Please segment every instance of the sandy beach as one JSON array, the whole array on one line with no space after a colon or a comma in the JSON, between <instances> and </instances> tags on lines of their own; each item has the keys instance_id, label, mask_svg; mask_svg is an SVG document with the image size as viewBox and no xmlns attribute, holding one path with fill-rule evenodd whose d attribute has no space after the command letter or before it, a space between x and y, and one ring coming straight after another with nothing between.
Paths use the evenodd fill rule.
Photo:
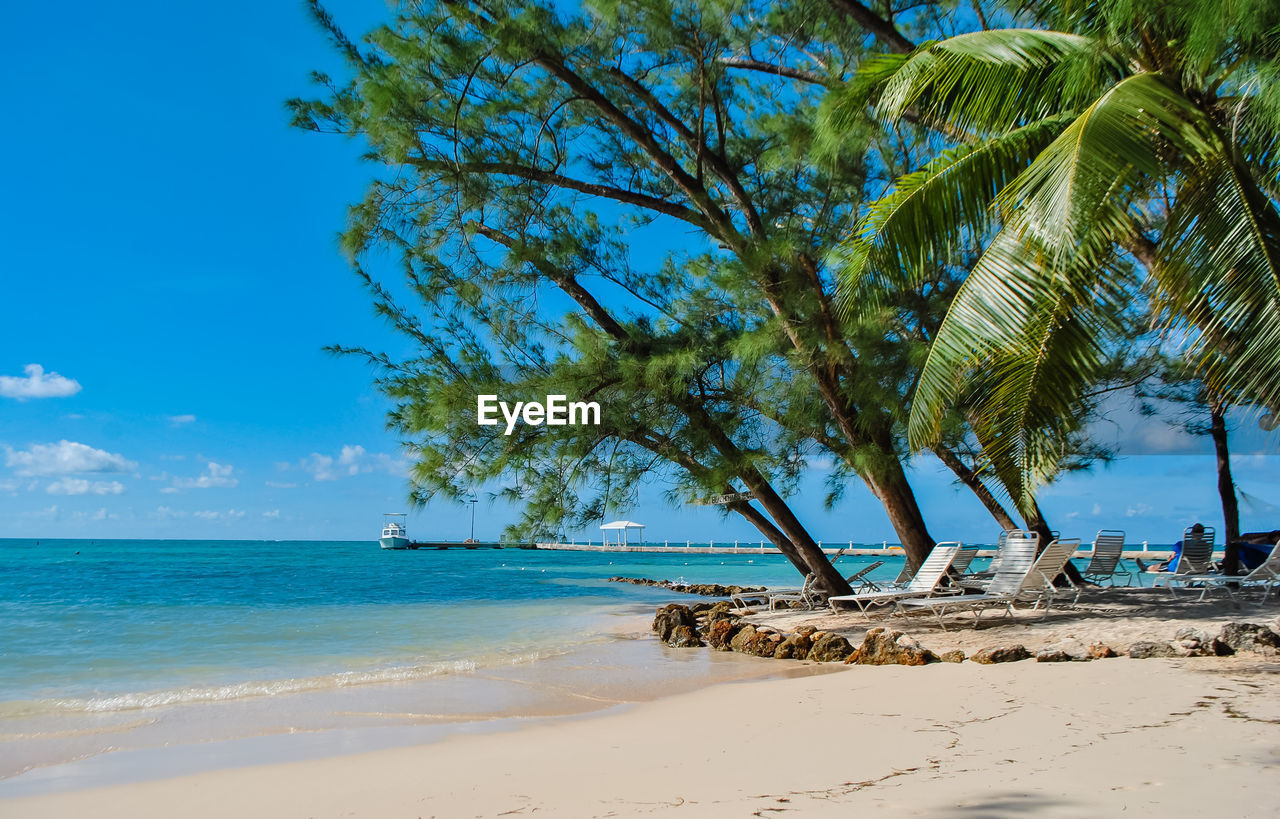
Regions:
<instances>
[{"instance_id":1,"label":"sandy beach","mask_svg":"<svg viewBox=\"0 0 1280 819\"><path fill-rule=\"evenodd\" d=\"M660 699L483 735L456 735L432 744L296 762L227 769L139 783L0 801L4 817L247 816L298 817L623 816L847 816L859 811L908 816L1002 816L1191 815L1274 816L1280 809L1280 677L1280 661L1258 655L1137 660L1125 657L1082 663L938 664L922 667L823 666L833 672L814 675L812 664L760 659L804 676L723 684ZM1176 631L1178 618L1166 619L1148 592L1111 594L1114 618L1069 611L944 634L921 621L910 630L931 648L1001 644L1013 636L1033 648L1065 638L1122 640ZM1198 608L1179 601L1188 620L1210 625L1224 618L1266 623L1275 611L1237 611L1227 602ZM1145 605L1147 620L1123 608ZM857 628L854 617L825 622ZM799 620L814 614L774 615Z\"/></svg>"}]
</instances>

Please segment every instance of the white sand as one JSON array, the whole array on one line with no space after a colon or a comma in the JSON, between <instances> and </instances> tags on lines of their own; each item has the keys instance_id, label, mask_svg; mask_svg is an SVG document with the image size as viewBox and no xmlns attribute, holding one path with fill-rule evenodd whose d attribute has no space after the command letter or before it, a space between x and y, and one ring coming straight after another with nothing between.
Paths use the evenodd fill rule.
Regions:
<instances>
[{"instance_id":1,"label":"white sand","mask_svg":"<svg viewBox=\"0 0 1280 819\"><path fill-rule=\"evenodd\" d=\"M1280 664L1238 659L1131 660L1123 658L1075 664L937 665L926 667L855 667L822 676L722 685L587 718L570 718L507 733L456 737L437 744L311 761L226 770L167 780L0 802L0 817L303 817L636 816L850 816L867 809L883 815L996 816L1206 815L1271 817L1280 814Z\"/></svg>"},{"instance_id":2,"label":"white sand","mask_svg":"<svg viewBox=\"0 0 1280 819\"><path fill-rule=\"evenodd\" d=\"M842 667L837 673L725 684L581 717L561 718L501 733L457 735L433 744L305 761L238 768L60 794L0 800L0 817L449 817L549 816L568 817L663 815L698 817L904 815L933 816L1211 816L1280 816L1280 661L1242 654L1234 658L1112 659L1084 663L940 664L924 667ZM1121 652L1137 639L1167 639L1188 624L1215 634L1227 619L1265 623L1280 613L1280 603L1240 610L1227 601L1200 605L1147 590L1089 593L1076 610L988 619L982 628L943 631L930 619L888 622L936 651L1020 642L1033 650L1054 644L1105 642ZM856 642L867 626L860 616L781 611L756 618L787 628L807 622L844 633ZM803 668L792 661L758 660L769 666ZM670 648L671 661L694 656Z\"/></svg>"}]
</instances>

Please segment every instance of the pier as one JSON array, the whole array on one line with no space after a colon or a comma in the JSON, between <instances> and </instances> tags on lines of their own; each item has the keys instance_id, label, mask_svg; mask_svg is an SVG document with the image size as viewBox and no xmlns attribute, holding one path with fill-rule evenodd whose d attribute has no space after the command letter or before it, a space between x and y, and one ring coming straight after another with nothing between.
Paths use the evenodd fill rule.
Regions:
<instances>
[{"instance_id":1,"label":"pier","mask_svg":"<svg viewBox=\"0 0 1280 819\"><path fill-rule=\"evenodd\" d=\"M526 543L483 541L416 541L399 550L512 549L614 553L691 554L724 555L780 555L779 550L770 542L676 542L623 544L592 542L546 542ZM819 542L819 546L830 558L839 555L880 557L904 555L902 547L895 544L860 544L852 542L836 546ZM1122 558L1130 560L1138 558L1154 561L1167 559L1172 553L1166 546L1123 551ZM1084 544L1074 557L1087 558L1091 553L1091 544ZM991 558L996 553L993 547L980 549L977 557Z\"/></svg>"}]
</instances>

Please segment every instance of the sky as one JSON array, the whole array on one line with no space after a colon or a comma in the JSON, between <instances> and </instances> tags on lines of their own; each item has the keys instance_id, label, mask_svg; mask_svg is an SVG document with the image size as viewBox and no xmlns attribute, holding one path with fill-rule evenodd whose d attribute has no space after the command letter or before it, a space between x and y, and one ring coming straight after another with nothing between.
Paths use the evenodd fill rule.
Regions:
<instances>
[{"instance_id":1,"label":"sky","mask_svg":"<svg viewBox=\"0 0 1280 819\"><path fill-rule=\"evenodd\" d=\"M322 348L335 343L405 353L404 344L383 325L336 247L347 206L359 198L371 175L352 141L290 129L283 101L310 94L309 71L341 72L341 64L299 1L181 4L133 1L122 3L5 4L0 11L0 80L11 124L0 131L0 235L6 253L0 263L0 538L376 539L383 512L407 510L406 462L396 437L385 429L386 401L371 387L371 373L360 361L330 357ZM1088 475L1071 475L1046 490L1041 501L1054 528L1087 540L1100 528L1125 528L1131 542L1171 543L1193 519L1221 525L1213 460L1207 442L1179 436L1158 421L1138 422L1130 415L1110 432L1125 444L1120 461ZM896 540L886 517L864 487L853 487L833 510L824 509L823 470L816 466L792 502L815 536L828 542ZM935 539L990 542L995 524L968 492L958 489L932 458L920 457L910 474ZM1245 530L1280 526L1280 448L1248 418L1236 418L1236 482L1254 503L1242 509ZM755 529L710 507L673 508L664 501L662 485L650 485L624 517L647 524L647 540L756 541ZM442 501L410 513L410 534L421 539L462 539L470 534L470 509ZM329 2L338 22L351 32L366 31L388 14L380 2ZM493 538L515 513L480 492L476 537ZM599 540L599 530L566 534Z\"/></svg>"}]
</instances>

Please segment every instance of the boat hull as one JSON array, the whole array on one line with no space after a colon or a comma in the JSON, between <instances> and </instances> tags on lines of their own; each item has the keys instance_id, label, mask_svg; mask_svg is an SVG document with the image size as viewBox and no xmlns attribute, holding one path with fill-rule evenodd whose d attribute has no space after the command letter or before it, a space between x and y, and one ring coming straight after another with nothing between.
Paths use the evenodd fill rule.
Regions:
<instances>
[{"instance_id":1,"label":"boat hull","mask_svg":"<svg viewBox=\"0 0 1280 819\"><path fill-rule=\"evenodd\" d=\"M405 549L409 548L410 540L406 537L385 536L380 538L379 542L382 549Z\"/></svg>"}]
</instances>

